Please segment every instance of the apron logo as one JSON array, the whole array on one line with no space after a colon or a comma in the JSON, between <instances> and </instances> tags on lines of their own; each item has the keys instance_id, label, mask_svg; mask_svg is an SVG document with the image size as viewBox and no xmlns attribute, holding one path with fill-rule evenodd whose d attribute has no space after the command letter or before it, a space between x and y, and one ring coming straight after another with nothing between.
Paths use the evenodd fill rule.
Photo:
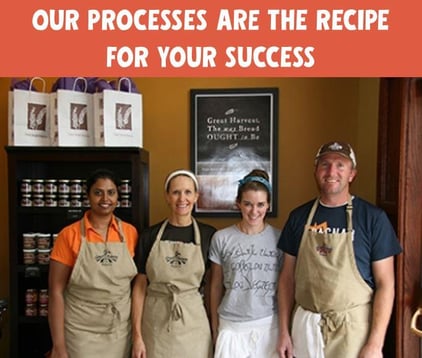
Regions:
<instances>
[{"instance_id":1,"label":"apron logo","mask_svg":"<svg viewBox=\"0 0 422 358\"><path fill-rule=\"evenodd\" d=\"M328 228L328 223L326 222L324 222L320 224L315 223L315 224L309 226L309 230L317 232L325 232Z\"/></svg>"},{"instance_id":2,"label":"apron logo","mask_svg":"<svg viewBox=\"0 0 422 358\"><path fill-rule=\"evenodd\" d=\"M187 258L185 258L181 257L181 253L177 251L175 252L175 256L171 257L167 256L166 258L166 262L170 264L171 266L175 268L179 268L184 264L186 264L187 260Z\"/></svg>"},{"instance_id":3,"label":"apron logo","mask_svg":"<svg viewBox=\"0 0 422 358\"><path fill-rule=\"evenodd\" d=\"M118 257L119 256L113 255L112 255L110 251L106 249L105 249L103 254L95 256L96 261L101 264L104 265L111 265L112 263L117 261Z\"/></svg>"},{"instance_id":4,"label":"apron logo","mask_svg":"<svg viewBox=\"0 0 422 358\"><path fill-rule=\"evenodd\" d=\"M322 256L327 256L332 253L332 248L324 245L321 245L316 247L317 252Z\"/></svg>"}]
</instances>

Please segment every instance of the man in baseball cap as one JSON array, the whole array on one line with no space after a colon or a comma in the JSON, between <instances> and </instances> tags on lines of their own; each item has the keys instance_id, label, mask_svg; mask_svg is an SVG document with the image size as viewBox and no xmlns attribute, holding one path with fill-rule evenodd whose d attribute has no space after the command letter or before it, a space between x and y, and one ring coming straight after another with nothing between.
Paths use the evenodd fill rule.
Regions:
<instances>
[{"instance_id":1,"label":"man in baseball cap","mask_svg":"<svg viewBox=\"0 0 422 358\"><path fill-rule=\"evenodd\" d=\"M315 158L314 176L318 189L318 196L292 210L283 228L278 245L284 256L283 266L280 272L278 281L279 337L277 349L280 357L312 357L336 358L381 357L386 332L393 307L395 279L394 274L394 256L400 254L402 249L392 226L385 212L362 198L350 192L350 186L356 175L356 157L350 145L339 141L332 141L320 146Z\"/></svg>"},{"instance_id":2,"label":"man in baseball cap","mask_svg":"<svg viewBox=\"0 0 422 358\"><path fill-rule=\"evenodd\" d=\"M322 145L319 149L316 155L315 160L316 164L320 158L326 154L331 153L335 153L343 156L351 160L353 165L353 168L356 168L357 163L355 154L350 144L349 144L345 142L336 141L332 141Z\"/></svg>"}]
</instances>

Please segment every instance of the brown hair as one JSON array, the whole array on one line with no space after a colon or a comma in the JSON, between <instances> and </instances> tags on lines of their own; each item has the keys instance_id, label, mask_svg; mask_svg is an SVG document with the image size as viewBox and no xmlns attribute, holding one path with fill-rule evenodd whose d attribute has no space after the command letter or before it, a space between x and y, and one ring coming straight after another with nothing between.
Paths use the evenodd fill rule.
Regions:
<instances>
[{"instance_id":1,"label":"brown hair","mask_svg":"<svg viewBox=\"0 0 422 358\"><path fill-rule=\"evenodd\" d=\"M262 190L267 192L267 200L269 204L271 201L271 186L269 180L269 176L265 170L259 169L253 169L250 173L243 177L243 179L239 180L239 184L237 193L236 202L240 202L244 192L250 190L256 190L254 191Z\"/></svg>"}]
</instances>

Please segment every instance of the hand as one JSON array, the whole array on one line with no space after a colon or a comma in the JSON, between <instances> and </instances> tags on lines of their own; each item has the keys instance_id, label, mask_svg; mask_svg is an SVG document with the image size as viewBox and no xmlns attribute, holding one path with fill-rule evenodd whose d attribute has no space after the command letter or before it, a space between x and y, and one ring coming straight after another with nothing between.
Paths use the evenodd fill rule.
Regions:
<instances>
[{"instance_id":1,"label":"hand","mask_svg":"<svg viewBox=\"0 0 422 358\"><path fill-rule=\"evenodd\" d=\"M63 346L64 347L53 346L52 350L45 354L45 357L50 358L68 358L68 356L66 348Z\"/></svg>"},{"instance_id":2,"label":"hand","mask_svg":"<svg viewBox=\"0 0 422 358\"><path fill-rule=\"evenodd\" d=\"M140 337L134 339L132 349L132 358L147 358L146 352L146 348L142 338Z\"/></svg>"},{"instance_id":3,"label":"hand","mask_svg":"<svg viewBox=\"0 0 422 358\"><path fill-rule=\"evenodd\" d=\"M287 334L281 334L278 341L277 346L277 351L279 355L280 358L294 358L293 351L293 344L290 335L286 333Z\"/></svg>"},{"instance_id":4,"label":"hand","mask_svg":"<svg viewBox=\"0 0 422 358\"><path fill-rule=\"evenodd\" d=\"M361 350L358 358L383 358L382 347L374 346L376 345L366 344Z\"/></svg>"}]
</instances>

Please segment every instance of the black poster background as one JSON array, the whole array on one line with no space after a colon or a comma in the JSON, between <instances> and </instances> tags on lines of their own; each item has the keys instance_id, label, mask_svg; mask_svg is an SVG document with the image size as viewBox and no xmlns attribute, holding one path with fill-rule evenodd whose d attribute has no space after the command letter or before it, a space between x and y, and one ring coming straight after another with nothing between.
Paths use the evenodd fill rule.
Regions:
<instances>
[{"instance_id":1,"label":"black poster background","mask_svg":"<svg viewBox=\"0 0 422 358\"><path fill-rule=\"evenodd\" d=\"M192 168L200 183L200 198L196 206L196 213L229 214L238 212L235 203L238 181L252 170L256 168L266 170L270 176L270 180L273 187L272 200L275 196L276 188L276 128L278 117L278 88L251 89L217 90L191 90L192 148ZM273 199L270 214L275 215L276 204Z\"/></svg>"}]
</instances>

